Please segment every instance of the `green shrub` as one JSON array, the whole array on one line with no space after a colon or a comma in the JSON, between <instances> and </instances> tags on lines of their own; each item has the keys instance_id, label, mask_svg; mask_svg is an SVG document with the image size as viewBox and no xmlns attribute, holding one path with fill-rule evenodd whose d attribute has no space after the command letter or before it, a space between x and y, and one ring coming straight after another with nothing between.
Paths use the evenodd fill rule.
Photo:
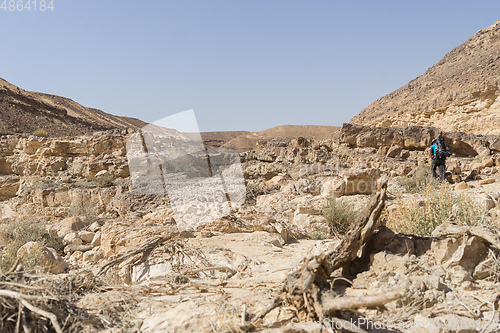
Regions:
<instances>
[{"instance_id":1,"label":"green shrub","mask_svg":"<svg viewBox=\"0 0 500 333\"><path fill-rule=\"evenodd\" d=\"M116 177L114 175L107 173L106 174L96 177L92 180L96 187L104 187L111 186Z\"/></svg>"},{"instance_id":2,"label":"green shrub","mask_svg":"<svg viewBox=\"0 0 500 333\"><path fill-rule=\"evenodd\" d=\"M396 232L398 232L420 236L430 236L436 227L451 219L455 222L467 225L478 225L486 212L479 204L466 195L456 195L452 192L443 186L440 190L430 189L426 191L422 199L399 200L397 208L390 213L387 225Z\"/></svg>"},{"instance_id":3,"label":"green shrub","mask_svg":"<svg viewBox=\"0 0 500 333\"><path fill-rule=\"evenodd\" d=\"M397 180L400 185L405 188L408 193L422 193L430 187L437 187L439 183L437 179L433 177L429 165L420 165L411 176L398 177Z\"/></svg>"},{"instance_id":4,"label":"green shrub","mask_svg":"<svg viewBox=\"0 0 500 333\"><path fill-rule=\"evenodd\" d=\"M315 240L322 240L326 237L324 235L321 231L315 230L311 232L310 237Z\"/></svg>"},{"instance_id":5,"label":"green shrub","mask_svg":"<svg viewBox=\"0 0 500 333\"><path fill-rule=\"evenodd\" d=\"M41 267L42 249L45 246L51 247L60 253L63 249L63 245L62 238L50 235L43 224L37 219L33 217L29 217L18 221L10 221L0 226L0 232L8 243L0 252L0 268L2 272L8 271L15 262L19 248L25 244L32 241L37 242L41 245L35 248L24 256L21 261L26 272L34 272Z\"/></svg>"},{"instance_id":6,"label":"green shrub","mask_svg":"<svg viewBox=\"0 0 500 333\"><path fill-rule=\"evenodd\" d=\"M38 129L33 132L33 136L34 135L38 137L48 138L46 137L48 137L48 133L44 130L42 129Z\"/></svg>"},{"instance_id":7,"label":"green shrub","mask_svg":"<svg viewBox=\"0 0 500 333\"><path fill-rule=\"evenodd\" d=\"M340 235L346 233L350 228L352 224L358 217L358 213L355 209L354 206L348 203L336 200L336 198L332 196L329 200L328 204L323 208L322 213L323 215L329 222L330 227L333 235Z\"/></svg>"}]
</instances>

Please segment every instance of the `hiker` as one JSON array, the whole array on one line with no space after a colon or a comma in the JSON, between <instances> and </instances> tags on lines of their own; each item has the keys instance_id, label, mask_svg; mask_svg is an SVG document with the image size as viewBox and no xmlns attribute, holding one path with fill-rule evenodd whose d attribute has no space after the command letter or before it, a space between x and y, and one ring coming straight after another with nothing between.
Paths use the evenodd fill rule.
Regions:
<instances>
[{"instance_id":1,"label":"hiker","mask_svg":"<svg viewBox=\"0 0 500 333\"><path fill-rule=\"evenodd\" d=\"M437 178L436 172L436 168L440 167L439 168L440 177L440 181L443 182L445 178L445 162L446 158L450 156L451 154L445 144L444 137L440 134L437 138L433 139L431 145L428 149L428 152L432 160L431 168L433 177Z\"/></svg>"}]
</instances>

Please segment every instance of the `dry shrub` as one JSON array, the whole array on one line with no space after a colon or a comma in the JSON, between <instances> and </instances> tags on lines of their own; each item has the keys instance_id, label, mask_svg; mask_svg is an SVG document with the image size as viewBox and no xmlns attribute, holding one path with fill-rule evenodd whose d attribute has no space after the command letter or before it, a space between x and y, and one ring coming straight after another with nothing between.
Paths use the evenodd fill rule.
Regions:
<instances>
[{"instance_id":1,"label":"dry shrub","mask_svg":"<svg viewBox=\"0 0 500 333\"><path fill-rule=\"evenodd\" d=\"M328 204L323 208L322 213L323 215L328 221L333 234L338 236L346 233L350 228L352 224L357 218L359 214L357 210L354 207L354 206L346 202L336 200L336 198L332 196L329 200Z\"/></svg>"},{"instance_id":2,"label":"dry shrub","mask_svg":"<svg viewBox=\"0 0 500 333\"><path fill-rule=\"evenodd\" d=\"M90 271L80 271L71 274L57 275L24 275L20 274L0 275L0 283L6 292L15 293L14 295L5 295L0 303L0 315L4 318L0 322L0 332L14 332L49 333L56 332L54 320L62 332L74 333L79 332L99 332L112 327L124 327L123 323L101 314L95 315L86 309L76 306L77 301L86 293L97 290L101 284ZM53 315L54 322L41 312L36 312L26 306L27 302L33 307Z\"/></svg>"},{"instance_id":3,"label":"dry shrub","mask_svg":"<svg viewBox=\"0 0 500 333\"><path fill-rule=\"evenodd\" d=\"M25 271L30 272L38 271L41 267L42 257L42 249L46 246L54 248L56 251L61 252L63 248L62 238L50 235L43 224L37 219L33 217L28 217L18 221L10 221L0 226L0 232L7 242L7 245L0 251L0 268L2 272L9 270L15 262L19 248L25 244L32 241L39 244L33 248L24 255L21 260Z\"/></svg>"},{"instance_id":4,"label":"dry shrub","mask_svg":"<svg viewBox=\"0 0 500 333\"><path fill-rule=\"evenodd\" d=\"M420 165L411 175L397 178L399 185L406 189L407 193L422 193L429 189L429 187L437 187L439 183L437 179L433 177L431 171L430 166L426 165Z\"/></svg>"},{"instance_id":5,"label":"dry shrub","mask_svg":"<svg viewBox=\"0 0 500 333\"><path fill-rule=\"evenodd\" d=\"M48 138L46 137L48 137L48 135L47 131L46 131L42 129L38 129L34 131L33 134L34 135L38 137Z\"/></svg>"},{"instance_id":6,"label":"dry shrub","mask_svg":"<svg viewBox=\"0 0 500 333\"><path fill-rule=\"evenodd\" d=\"M55 187L59 186L59 184L56 180L48 178L36 177L32 179L32 183L30 187L32 189L37 189L41 188L42 189L46 189Z\"/></svg>"},{"instance_id":7,"label":"dry shrub","mask_svg":"<svg viewBox=\"0 0 500 333\"><path fill-rule=\"evenodd\" d=\"M249 204L255 204L258 196L270 194L276 192L276 189L273 189L266 186L265 181L253 181L251 182L247 181L246 188L246 203Z\"/></svg>"},{"instance_id":8,"label":"dry shrub","mask_svg":"<svg viewBox=\"0 0 500 333\"><path fill-rule=\"evenodd\" d=\"M436 227L450 219L457 223L473 226L479 224L486 212L478 203L465 194L457 195L444 186L437 189L429 186L421 198L399 199L396 208L388 213L388 221L387 226L397 232L422 236L430 236Z\"/></svg>"},{"instance_id":9,"label":"dry shrub","mask_svg":"<svg viewBox=\"0 0 500 333\"><path fill-rule=\"evenodd\" d=\"M105 187L113 185L113 181L114 181L116 177L114 175L107 173L106 174L96 177L92 180L96 187Z\"/></svg>"},{"instance_id":10,"label":"dry shrub","mask_svg":"<svg viewBox=\"0 0 500 333\"><path fill-rule=\"evenodd\" d=\"M68 217L77 216L84 216L88 218L89 220L93 220L95 217L95 212L94 207L91 201L86 201L79 199L77 199L72 202L68 210Z\"/></svg>"}]
</instances>

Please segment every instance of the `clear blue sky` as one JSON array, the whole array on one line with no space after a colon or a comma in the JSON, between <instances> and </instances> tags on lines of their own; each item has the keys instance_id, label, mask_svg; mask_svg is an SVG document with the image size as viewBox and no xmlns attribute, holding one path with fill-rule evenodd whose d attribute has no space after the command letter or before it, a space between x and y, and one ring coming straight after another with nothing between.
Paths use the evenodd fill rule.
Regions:
<instances>
[{"instance_id":1,"label":"clear blue sky","mask_svg":"<svg viewBox=\"0 0 500 333\"><path fill-rule=\"evenodd\" d=\"M139 1L117 0L54 0L54 11L11 12L0 9L0 77L25 89L66 96L88 107L98 108L113 114L131 116L150 122L181 111L195 109L201 131L230 130L246 130L255 131L286 124L342 125L374 100L400 87L421 74L449 51L480 30L500 19L500 1L438 1L393 1L245 0L186 0L182 1L154 0Z\"/></svg>"}]
</instances>

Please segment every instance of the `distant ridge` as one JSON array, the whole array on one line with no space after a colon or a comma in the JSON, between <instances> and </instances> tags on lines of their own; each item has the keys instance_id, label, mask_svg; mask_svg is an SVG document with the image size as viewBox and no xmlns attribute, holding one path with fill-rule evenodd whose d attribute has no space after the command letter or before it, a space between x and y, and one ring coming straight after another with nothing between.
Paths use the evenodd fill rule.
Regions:
<instances>
[{"instance_id":1,"label":"distant ridge","mask_svg":"<svg viewBox=\"0 0 500 333\"><path fill-rule=\"evenodd\" d=\"M335 126L311 125L282 125L258 132L249 133L245 133L229 141L222 146L232 148L240 152L250 150L255 147L256 141L277 138L294 138L303 137L311 139L331 139L338 135L340 128Z\"/></svg>"},{"instance_id":2,"label":"distant ridge","mask_svg":"<svg viewBox=\"0 0 500 333\"><path fill-rule=\"evenodd\" d=\"M143 121L134 118L115 116L96 109L85 107L68 98L42 93L26 91L0 78L0 134L27 133L32 133L37 130L44 130L51 137L74 136L112 129L125 129L129 128L138 129L146 125Z\"/></svg>"}]
</instances>

